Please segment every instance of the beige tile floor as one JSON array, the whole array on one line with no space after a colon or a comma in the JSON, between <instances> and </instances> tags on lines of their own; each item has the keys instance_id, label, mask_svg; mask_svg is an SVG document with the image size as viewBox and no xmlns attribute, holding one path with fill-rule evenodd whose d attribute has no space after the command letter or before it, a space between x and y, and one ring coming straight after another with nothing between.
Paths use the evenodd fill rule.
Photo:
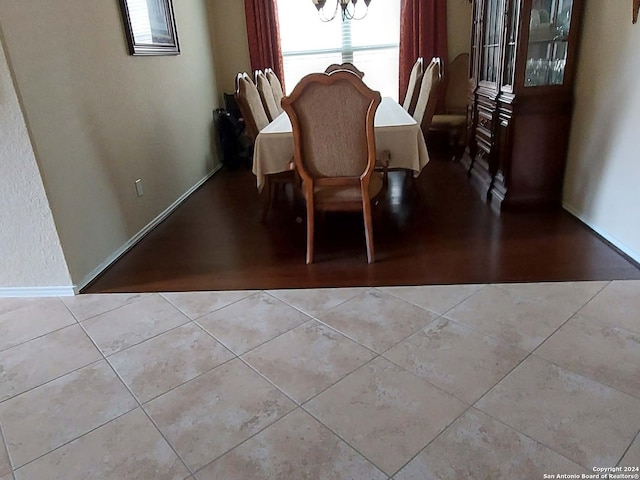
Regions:
<instances>
[{"instance_id":1,"label":"beige tile floor","mask_svg":"<svg viewBox=\"0 0 640 480\"><path fill-rule=\"evenodd\" d=\"M86 295L44 299L0 299L0 480L93 479L247 480L252 479L543 479L545 474L591 473L594 467L640 466L640 280L541 284L480 285L187 293Z\"/></svg>"}]
</instances>

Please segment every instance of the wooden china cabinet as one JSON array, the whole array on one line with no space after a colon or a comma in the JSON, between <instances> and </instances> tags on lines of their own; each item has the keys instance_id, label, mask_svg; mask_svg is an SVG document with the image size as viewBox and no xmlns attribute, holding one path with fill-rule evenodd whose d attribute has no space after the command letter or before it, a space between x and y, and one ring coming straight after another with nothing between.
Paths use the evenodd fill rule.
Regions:
<instances>
[{"instance_id":1,"label":"wooden china cabinet","mask_svg":"<svg viewBox=\"0 0 640 480\"><path fill-rule=\"evenodd\" d=\"M556 206L560 205L572 112L575 65L584 0L473 0L473 19L468 106L467 146L463 160L473 184L496 210Z\"/></svg>"}]
</instances>

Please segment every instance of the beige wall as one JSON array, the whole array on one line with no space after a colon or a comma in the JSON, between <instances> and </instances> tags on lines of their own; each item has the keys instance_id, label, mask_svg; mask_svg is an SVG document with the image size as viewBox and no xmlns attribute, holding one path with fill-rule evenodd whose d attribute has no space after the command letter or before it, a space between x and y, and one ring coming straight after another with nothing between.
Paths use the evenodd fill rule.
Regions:
<instances>
[{"instance_id":1,"label":"beige wall","mask_svg":"<svg viewBox=\"0 0 640 480\"><path fill-rule=\"evenodd\" d=\"M22 113L9 71L3 48L0 44L0 291L10 288L65 287L70 291L72 284L44 189Z\"/></svg>"},{"instance_id":2,"label":"beige wall","mask_svg":"<svg viewBox=\"0 0 640 480\"><path fill-rule=\"evenodd\" d=\"M169 57L133 57L128 54L118 2L99 0L3 0L0 4L0 23L5 39L7 52L32 138L41 174L73 281L80 282L219 163L212 149L212 110L217 104L217 90L205 0L174 1L181 55ZM143 179L145 195L136 198L134 182L137 178Z\"/></svg>"},{"instance_id":3,"label":"beige wall","mask_svg":"<svg viewBox=\"0 0 640 480\"><path fill-rule=\"evenodd\" d=\"M210 21L212 28L212 39L215 51L216 75L221 97L223 92L233 93L235 89L235 77L237 73L245 71L251 73L250 61L247 38L244 1L238 0L213 0L209 1Z\"/></svg>"},{"instance_id":4,"label":"beige wall","mask_svg":"<svg viewBox=\"0 0 640 480\"><path fill-rule=\"evenodd\" d=\"M640 24L632 25L630 2L607 2L607 8L602 7L601 2L587 1L578 66L575 104L564 193L564 206L602 235L636 260L640 262L640 168L639 137L640 115L640 89L637 82L640 77Z\"/></svg>"},{"instance_id":5,"label":"beige wall","mask_svg":"<svg viewBox=\"0 0 640 480\"><path fill-rule=\"evenodd\" d=\"M469 53L470 49L471 36L472 6L467 0L447 0L447 23L449 60L453 60L459 53Z\"/></svg>"}]
</instances>

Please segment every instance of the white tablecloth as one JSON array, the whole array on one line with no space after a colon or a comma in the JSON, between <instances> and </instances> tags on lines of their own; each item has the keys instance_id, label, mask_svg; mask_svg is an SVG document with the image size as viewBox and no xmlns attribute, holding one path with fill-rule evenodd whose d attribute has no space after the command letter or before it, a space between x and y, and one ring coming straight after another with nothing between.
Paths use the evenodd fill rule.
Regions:
<instances>
[{"instance_id":1,"label":"white tablecloth","mask_svg":"<svg viewBox=\"0 0 640 480\"><path fill-rule=\"evenodd\" d=\"M428 162L429 158L424 138L420 128L412 117L395 101L388 97L384 97L376 112L374 123L375 127L376 146L377 152L389 151L391 155L389 168L401 168L411 170L417 175ZM258 189L261 189L264 183L264 175L282 172L288 169L289 164L293 158L293 140L291 123L287 114L283 112L277 117L258 134L255 144L253 162L253 172L256 176Z\"/></svg>"}]
</instances>

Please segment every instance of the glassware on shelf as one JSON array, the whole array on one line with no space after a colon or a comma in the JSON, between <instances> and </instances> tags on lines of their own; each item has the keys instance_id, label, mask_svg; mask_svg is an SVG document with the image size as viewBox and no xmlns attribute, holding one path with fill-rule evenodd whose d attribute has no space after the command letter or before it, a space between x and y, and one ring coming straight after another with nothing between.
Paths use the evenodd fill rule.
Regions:
<instances>
[{"instance_id":1,"label":"glassware on shelf","mask_svg":"<svg viewBox=\"0 0 640 480\"><path fill-rule=\"evenodd\" d=\"M546 85L549 83L550 65L549 60L543 59L537 59L529 58L526 63L525 80L525 86L535 86Z\"/></svg>"},{"instance_id":2,"label":"glassware on shelf","mask_svg":"<svg viewBox=\"0 0 640 480\"><path fill-rule=\"evenodd\" d=\"M564 78L564 74L566 63L566 59L558 59L550 62L550 84L555 85L559 85L563 84Z\"/></svg>"},{"instance_id":3,"label":"glassware on shelf","mask_svg":"<svg viewBox=\"0 0 640 480\"><path fill-rule=\"evenodd\" d=\"M562 85L564 81L564 74L566 63L566 59L559 59L553 60L529 58L526 63L525 78L525 86L529 87L547 85Z\"/></svg>"}]
</instances>

